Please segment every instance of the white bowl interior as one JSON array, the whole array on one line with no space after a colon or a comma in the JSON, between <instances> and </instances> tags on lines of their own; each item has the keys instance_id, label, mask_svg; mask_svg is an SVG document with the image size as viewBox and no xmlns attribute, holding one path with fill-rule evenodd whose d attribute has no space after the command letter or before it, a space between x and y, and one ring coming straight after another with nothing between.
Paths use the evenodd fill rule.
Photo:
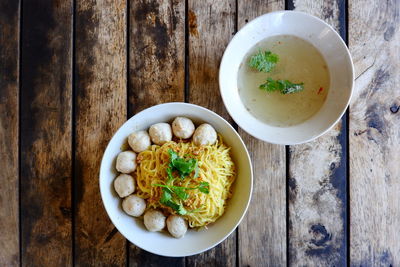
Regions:
<instances>
[{"instance_id":1,"label":"white bowl interior","mask_svg":"<svg viewBox=\"0 0 400 267\"><path fill-rule=\"evenodd\" d=\"M266 14L257 18L249 23L238 32L229 44L225 52L221 63L219 79L222 98L228 111L237 124L247 132L257 138L271 143L291 145L309 141L321 135L331 128L341 117L345 111L351 98L353 83L353 66L349 51L339 35L327 24L321 20L305 13L289 11L279 11ZM289 127L276 127L263 123L247 111L240 98L238 90L237 79L239 66L247 52L257 43L267 37L277 35L292 35L302 38L315 46L323 56L328 66L330 73L330 87L327 99L321 109L311 118L300 124Z\"/></svg>"},{"instance_id":2,"label":"white bowl interior","mask_svg":"<svg viewBox=\"0 0 400 267\"><path fill-rule=\"evenodd\" d=\"M151 107L137 114L127 121L115 134L106 148L102 161L100 171L100 187L102 199L107 212L114 225L128 240L144 250L163 256L188 256L202 252L213 247L225 239L238 226L246 211L251 198L252 186L252 171L251 162L246 147L239 136L229 123L213 112L195 105L183 103L168 103ZM115 159L130 133L140 130L147 130L152 124L160 122L170 122L177 116L185 116L192 119L197 124L206 122L210 124L223 136L224 140L232 149L231 153L237 169L237 176L234 186L234 192L232 197L229 201L224 215L206 229L198 231L190 230L182 239L175 239L167 233L153 233L146 230L141 220L131 217L124 213L121 207L121 200L113 189L113 181L117 174L115 167Z\"/></svg>"}]
</instances>

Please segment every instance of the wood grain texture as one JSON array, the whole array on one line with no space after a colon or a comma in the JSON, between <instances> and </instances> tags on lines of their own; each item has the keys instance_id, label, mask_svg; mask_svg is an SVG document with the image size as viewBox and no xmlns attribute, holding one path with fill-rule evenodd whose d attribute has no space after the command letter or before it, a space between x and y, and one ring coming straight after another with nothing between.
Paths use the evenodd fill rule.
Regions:
<instances>
[{"instance_id":1,"label":"wood grain texture","mask_svg":"<svg viewBox=\"0 0 400 267\"><path fill-rule=\"evenodd\" d=\"M185 2L181 0L167 1L145 0L143 1L132 1L130 5L130 27L129 38L130 42L129 49L130 62L129 77L129 88L128 92L129 98L129 117L142 110L153 105L165 102L184 102L184 90L185 79L184 75L185 67ZM184 258L170 258L158 256L147 252L130 243L129 252L129 266L184 266Z\"/></svg>"},{"instance_id":2,"label":"wood grain texture","mask_svg":"<svg viewBox=\"0 0 400 267\"><path fill-rule=\"evenodd\" d=\"M24 1L23 5L21 71L21 141L20 145L21 157L20 181L21 189L21 258L23 266L59 266L72 264L71 187L71 171L72 161L71 156L72 124L71 119L72 107L72 1Z\"/></svg>"},{"instance_id":3,"label":"wood grain texture","mask_svg":"<svg viewBox=\"0 0 400 267\"><path fill-rule=\"evenodd\" d=\"M188 39L189 53L188 57L189 71L189 86L188 90L189 94L187 97L191 103L197 104L210 109L227 119L231 121L225 109L220 96L218 84L218 75L219 65L225 48L233 35L235 31L235 16L236 4L234 0L214 1L210 0L204 1L200 1L188 0ZM197 256L186 257L186 265L191 266L232 266L236 264L236 231L226 239L226 240L216 247L208 251Z\"/></svg>"},{"instance_id":4,"label":"wood grain texture","mask_svg":"<svg viewBox=\"0 0 400 267\"><path fill-rule=\"evenodd\" d=\"M143 0L139 1L132 1L130 7L130 43L129 47L130 55L129 86L129 100L130 116L148 107L165 102L184 101L184 85L185 79L184 75L185 67L185 4L184 0L163 1L149 0Z\"/></svg>"},{"instance_id":5,"label":"wood grain texture","mask_svg":"<svg viewBox=\"0 0 400 267\"><path fill-rule=\"evenodd\" d=\"M290 178L288 182L289 190L289 263L294 266L346 266L346 256L347 220L346 207L347 203L346 194L346 128L345 117L341 122L326 134L314 141L304 144L290 147L289 174ZM345 28L341 31L339 29L346 26L340 24L341 16L345 16L344 1L331 1L295 0L294 5L295 10L309 13L322 19L335 28L338 32L345 32Z\"/></svg>"},{"instance_id":6,"label":"wood grain texture","mask_svg":"<svg viewBox=\"0 0 400 267\"><path fill-rule=\"evenodd\" d=\"M240 266L286 266L286 191L285 146L269 144L256 139L239 128L239 132L245 143L249 151L253 163L254 179L252 199L249 210L243 221L239 227L239 262ZM238 0L238 28L243 27L246 23L263 14L269 12L284 9L285 1L250 1Z\"/></svg>"},{"instance_id":7,"label":"wood grain texture","mask_svg":"<svg viewBox=\"0 0 400 267\"><path fill-rule=\"evenodd\" d=\"M343 0L293 0L293 10L299 11L311 14L320 18L333 27L336 31L340 31L340 27L345 27L345 25L340 25L339 20L340 22L340 11L339 6L345 3Z\"/></svg>"},{"instance_id":8,"label":"wood grain texture","mask_svg":"<svg viewBox=\"0 0 400 267\"><path fill-rule=\"evenodd\" d=\"M126 261L126 241L109 220L101 200L98 182L100 162L102 155L107 144L114 133L123 123L126 119L126 95L127 73L126 62L127 58L126 47L126 1L105 0L95 1L77 0L76 5L76 23L75 56L76 64L75 74L76 106L75 183L76 220L75 225L75 263L79 266L123 266Z\"/></svg>"},{"instance_id":9,"label":"wood grain texture","mask_svg":"<svg viewBox=\"0 0 400 267\"><path fill-rule=\"evenodd\" d=\"M218 79L219 67L221 58L226 47L235 32L236 3L232 0L214 1L210 0L204 1L193 1L188 2L188 17L189 35L188 40L189 44L189 57L188 61L189 67L189 93L188 98L191 103L200 105L216 112L225 118L231 120L222 102L219 90Z\"/></svg>"},{"instance_id":10,"label":"wood grain texture","mask_svg":"<svg viewBox=\"0 0 400 267\"><path fill-rule=\"evenodd\" d=\"M245 143L249 151L253 164L254 178L252 200L250 204L248 212L239 227L239 258L240 266L286 266L287 261L286 232L286 203L285 147L283 146L269 144L256 139L239 128L239 132Z\"/></svg>"},{"instance_id":11,"label":"wood grain texture","mask_svg":"<svg viewBox=\"0 0 400 267\"><path fill-rule=\"evenodd\" d=\"M19 1L0 1L0 115L0 165L2 180L0 187L0 249L0 265L5 266L19 266L19 198L18 194L19 174L18 160L19 104L19 23L20 14Z\"/></svg>"},{"instance_id":12,"label":"wood grain texture","mask_svg":"<svg viewBox=\"0 0 400 267\"><path fill-rule=\"evenodd\" d=\"M346 204L341 197L346 190L346 175L334 175L339 172L338 168L345 168L345 163L342 159L342 147L339 137L342 127L339 123L335 128L325 135L310 143L290 147L290 155L289 204L289 263L295 266L346 266L346 235L345 231L346 223Z\"/></svg>"},{"instance_id":13,"label":"wood grain texture","mask_svg":"<svg viewBox=\"0 0 400 267\"><path fill-rule=\"evenodd\" d=\"M398 0L384 1L362 1L350 0L349 5L349 46L353 57L356 75L355 89L350 109L350 162L351 186L350 203L351 211L350 238L351 242L350 255L351 266L400 266L400 249L398 225L400 225L400 180L400 114L399 110L400 102L400 92L399 88L400 80L400 4Z\"/></svg>"}]
</instances>

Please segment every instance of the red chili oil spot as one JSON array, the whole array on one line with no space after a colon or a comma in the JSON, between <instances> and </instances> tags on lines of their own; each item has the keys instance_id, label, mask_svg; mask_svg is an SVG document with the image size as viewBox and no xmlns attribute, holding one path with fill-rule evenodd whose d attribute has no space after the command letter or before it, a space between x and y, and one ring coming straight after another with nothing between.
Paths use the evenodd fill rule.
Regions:
<instances>
[{"instance_id":1,"label":"red chili oil spot","mask_svg":"<svg viewBox=\"0 0 400 267\"><path fill-rule=\"evenodd\" d=\"M320 87L317 93L318 94L319 94L325 89L322 87Z\"/></svg>"}]
</instances>

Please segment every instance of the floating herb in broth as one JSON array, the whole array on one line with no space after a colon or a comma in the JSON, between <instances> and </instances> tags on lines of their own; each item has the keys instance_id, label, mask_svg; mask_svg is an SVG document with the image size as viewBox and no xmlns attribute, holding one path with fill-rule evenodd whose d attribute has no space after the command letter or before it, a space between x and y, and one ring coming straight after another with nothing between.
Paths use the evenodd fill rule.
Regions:
<instances>
[{"instance_id":1,"label":"floating herb in broth","mask_svg":"<svg viewBox=\"0 0 400 267\"><path fill-rule=\"evenodd\" d=\"M278 91L282 94L288 94L300 92L305 89L303 83L300 83L296 84L291 82L287 80L273 80L272 78L268 78L266 82L265 83L260 85L259 88L260 89L270 92Z\"/></svg>"},{"instance_id":2,"label":"floating herb in broth","mask_svg":"<svg viewBox=\"0 0 400 267\"><path fill-rule=\"evenodd\" d=\"M280 35L267 38L256 44L245 56L239 69L238 80L239 93L242 101L246 108L257 118L271 125L281 127L287 127L301 123L313 116L322 106L325 101L329 88L330 79L326 63L319 51L310 43L297 37L289 35ZM269 59L272 64L267 64ZM257 61L253 60L257 56ZM258 65L253 63L258 61Z\"/></svg>"},{"instance_id":3,"label":"floating herb in broth","mask_svg":"<svg viewBox=\"0 0 400 267\"><path fill-rule=\"evenodd\" d=\"M261 72L271 72L272 70L276 65L279 59L278 55L274 54L269 51L259 51L258 53L252 56L251 57L249 61L249 66L256 69Z\"/></svg>"}]
</instances>

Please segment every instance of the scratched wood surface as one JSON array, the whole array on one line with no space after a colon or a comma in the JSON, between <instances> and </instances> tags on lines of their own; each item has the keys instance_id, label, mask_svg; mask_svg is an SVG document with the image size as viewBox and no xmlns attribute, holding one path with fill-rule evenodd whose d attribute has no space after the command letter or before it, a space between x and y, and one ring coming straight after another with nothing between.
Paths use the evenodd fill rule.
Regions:
<instances>
[{"instance_id":1,"label":"scratched wood surface","mask_svg":"<svg viewBox=\"0 0 400 267\"><path fill-rule=\"evenodd\" d=\"M185 2L181 0L169 1L145 0L147 1L132 1L130 7L129 48L129 81L128 92L129 98L128 111L128 118L140 111L153 105L165 102L184 102L185 82ZM185 262L185 258L170 258L154 255L139 248L132 244L129 245L129 266L184 266Z\"/></svg>"},{"instance_id":2,"label":"scratched wood surface","mask_svg":"<svg viewBox=\"0 0 400 267\"><path fill-rule=\"evenodd\" d=\"M235 31L235 16L236 8L235 1L231 0L214 1L210 0L202 1L189 0L187 17L188 21L188 63L188 74L189 78L187 87L187 98L190 103L197 104L215 111L229 121L232 121L222 103L218 85L218 72L220 60L222 57L224 49L232 37ZM237 235L235 231L226 240L216 247L206 252L199 255L186 258L186 266L231 266L236 264Z\"/></svg>"},{"instance_id":3,"label":"scratched wood surface","mask_svg":"<svg viewBox=\"0 0 400 267\"><path fill-rule=\"evenodd\" d=\"M286 233L286 164L285 146L269 144L258 140L239 128L239 132L245 143L249 151L253 163L254 179L252 199L250 206L250 210L239 227L239 256L239 266L285 266L287 262L286 256L287 252ZM271 1L250 1L238 0L238 29L240 30L245 24L258 16L271 11L282 10L285 8L285 2L281 0Z\"/></svg>"},{"instance_id":4,"label":"scratched wood surface","mask_svg":"<svg viewBox=\"0 0 400 267\"><path fill-rule=\"evenodd\" d=\"M340 122L329 132L316 140L302 145L290 146L289 151L289 178L288 182L289 198L289 264L295 266L346 266L347 251L346 232L347 228L346 169L346 120L345 115ZM346 26L343 20L345 16L344 0L334 1L297 0L288 8L309 13L322 19L333 27L337 32L342 33L342 38L345 39Z\"/></svg>"},{"instance_id":5,"label":"scratched wood surface","mask_svg":"<svg viewBox=\"0 0 400 267\"><path fill-rule=\"evenodd\" d=\"M351 239L350 258L351 266L398 266L400 262L400 250L399 233L397 227L400 223L400 179L400 114L399 110L400 102L400 92L399 88L400 80L400 1L361 1L351 0L349 4L349 47L353 56L356 78L354 96L350 108L350 191L351 208L350 227Z\"/></svg>"},{"instance_id":6,"label":"scratched wood surface","mask_svg":"<svg viewBox=\"0 0 400 267\"><path fill-rule=\"evenodd\" d=\"M75 151L74 210L76 214L74 227L75 235L74 263L79 266L94 266L100 264L106 266L120 266L126 264L126 241L109 220L103 207L98 186L99 164L104 150L108 142L114 133L123 123L126 119L127 87L127 55L126 48L127 44L126 33L126 0L112 0L90 1L76 1L75 64L75 116L76 122L75 137Z\"/></svg>"},{"instance_id":7,"label":"scratched wood surface","mask_svg":"<svg viewBox=\"0 0 400 267\"><path fill-rule=\"evenodd\" d=\"M72 205L71 201L72 129L72 1L60 1L48 0L39 2L33 1L24 1L22 10L21 55L20 127L21 131L20 151L21 155L20 170L20 192L21 240L21 262L23 266L59 266L72 264Z\"/></svg>"},{"instance_id":8,"label":"scratched wood surface","mask_svg":"<svg viewBox=\"0 0 400 267\"><path fill-rule=\"evenodd\" d=\"M231 0L215 1L175 0L167 1L145 0L113 0L21 1L6 0L0 3L0 164L2 181L0 188L0 266L306 266L400 266L400 246L397 228L400 223L400 182L400 133L400 73L400 2L396 0L381 1L375 0L268 0ZM249 211L240 226L229 238L213 249L199 255L183 258L170 258L157 256L142 250L125 240L110 221L102 205L98 185L99 165L105 146L113 134L129 117L152 105L172 101L191 102L215 111L232 123L244 140L252 157L255 177L253 197ZM355 65L356 85L349 113L327 134L308 144L288 147L272 145L255 139L236 126L224 108L218 89L218 69L224 49L235 33L249 21L262 14L286 8L306 12L321 18L334 27L349 45Z\"/></svg>"},{"instance_id":9,"label":"scratched wood surface","mask_svg":"<svg viewBox=\"0 0 400 267\"><path fill-rule=\"evenodd\" d=\"M2 172L2 181L0 187L0 212L3 216L0 219L0 252L0 263L3 265L12 266L19 265L19 214L18 210L19 204L18 198L19 178L18 174L19 170L18 164L19 110L19 20L20 16L19 1L1 1L0 6L0 100L0 139L0 168Z\"/></svg>"}]
</instances>

